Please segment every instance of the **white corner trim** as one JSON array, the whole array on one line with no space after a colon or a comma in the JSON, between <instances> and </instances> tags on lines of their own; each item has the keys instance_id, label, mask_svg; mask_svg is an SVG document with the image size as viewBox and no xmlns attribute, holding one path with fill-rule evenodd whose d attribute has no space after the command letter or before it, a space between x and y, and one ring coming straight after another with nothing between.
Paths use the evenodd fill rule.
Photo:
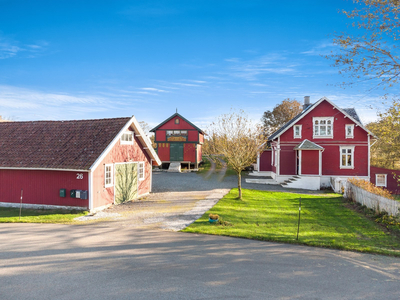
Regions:
<instances>
[{"instance_id":1,"label":"white corner trim","mask_svg":"<svg viewBox=\"0 0 400 300\"><path fill-rule=\"evenodd\" d=\"M89 185L89 209L90 211L93 210L94 203L93 194L94 194L93 187L93 171L90 171L89 174L88 179Z\"/></svg>"}]
</instances>

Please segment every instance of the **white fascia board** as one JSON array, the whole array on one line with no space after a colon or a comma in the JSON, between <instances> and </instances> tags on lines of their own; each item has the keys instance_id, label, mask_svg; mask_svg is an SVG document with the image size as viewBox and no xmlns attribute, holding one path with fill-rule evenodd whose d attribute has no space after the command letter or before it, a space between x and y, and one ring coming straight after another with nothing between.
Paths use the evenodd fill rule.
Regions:
<instances>
[{"instance_id":1,"label":"white fascia board","mask_svg":"<svg viewBox=\"0 0 400 300\"><path fill-rule=\"evenodd\" d=\"M35 168L17 167L0 167L0 169L11 170L34 170L51 171L57 171L82 172L90 172L90 170L74 169L68 169L50 168Z\"/></svg>"},{"instance_id":2,"label":"white fascia board","mask_svg":"<svg viewBox=\"0 0 400 300\"><path fill-rule=\"evenodd\" d=\"M369 134L375 137L377 137L375 135L366 128L360 123L353 118L348 114L333 103L327 98L325 97L323 97L320 99L309 109L298 119L297 119L295 123L291 124L276 137L275 138L279 137L285 132L291 128L292 128L294 124L301 120L305 116L309 113L323 101L325 100L326 101L329 103L336 109L342 113L350 119L356 124L362 128Z\"/></svg>"},{"instance_id":3,"label":"white fascia board","mask_svg":"<svg viewBox=\"0 0 400 300\"><path fill-rule=\"evenodd\" d=\"M151 145L151 143L147 137L144 133L139 124L134 116L132 116L132 117L124 126L120 131L114 138L112 141L106 148L101 155L100 155L89 169L93 171L93 170L97 168L100 163L113 148L120 139L123 133L132 125L136 135L137 134L141 136L136 138L142 141L142 145L143 147L143 143L149 148L145 151L149 153L150 157L151 158L155 160L160 166L161 162Z\"/></svg>"},{"instance_id":4,"label":"white fascia board","mask_svg":"<svg viewBox=\"0 0 400 300\"><path fill-rule=\"evenodd\" d=\"M89 169L93 171L95 170L100 163L112 149L118 141L123 133L129 128L132 122L132 120L134 117L132 115L132 117L124 126L102 153L96 160Z\"/></svg>"},{"instance_id":5,"label":"white fascia board","mask_svg":"<svg viewBox=\"0 0 400 300\"><path fill-rule=\"evenodd\" d=\"M136 134L137 132L139 135L138 139L142 141L142 146L143 146L148 148L144 150L149 154L150 158L156 161L157 165L161 165L161 161L153 148L150 140L147 136L142 129L140 125L134 116L133 115L131 120L134 128Z\"/></svg>"}]
</instances>

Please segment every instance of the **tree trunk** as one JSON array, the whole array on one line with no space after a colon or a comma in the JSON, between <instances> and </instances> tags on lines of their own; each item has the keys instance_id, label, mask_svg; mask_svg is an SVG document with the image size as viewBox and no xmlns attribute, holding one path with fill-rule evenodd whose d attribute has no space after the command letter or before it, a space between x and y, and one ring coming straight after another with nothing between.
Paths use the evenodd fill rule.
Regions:
<instances>
[{"instance_id":1,"label":"tree trunk","mask_svg":"<svg viewBox=\"0 0 400 300\"><path fill-rule=\"evenodd\" d=\"M238 172L238 189L239 195L238 197L241 201L242 199L242 195L241 180L241 172Z\"/></svg>"}]
</instances>

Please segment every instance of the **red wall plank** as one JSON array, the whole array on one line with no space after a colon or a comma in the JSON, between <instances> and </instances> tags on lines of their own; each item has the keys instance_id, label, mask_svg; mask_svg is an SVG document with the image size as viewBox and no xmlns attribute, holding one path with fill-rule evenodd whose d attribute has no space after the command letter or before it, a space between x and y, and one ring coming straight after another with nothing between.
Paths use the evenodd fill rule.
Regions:
<instances>
[{"instance_id":1,"label":"red wall plank","mask_svg":"<svg viewBox=\"0 0 400 300\"><path fill-rule=\"evenodd\" d=\"M88 207L88 200L78 199L70 197L69 193L71 189L88 190L88 172L57 171L27 170L0 170L0 181L1 185L0 202L20 203L21 189L23 189L23 203L34 204L50 205L73 206ZM59 190L62 188L67 189L67 196L64 198L59 196ZM77 173L83 174L83 179L77 179Z\"/></svg>"},{"instance_id":2,"label":"red wall plank","mask_svg":"<svg viewBox=\"0 0 400 300\"><path fill-rule=\"evenodd\" d=\"M319 175L319 151L317 150L303 150L301 156L302 156L301 163L301 174L308 175Z\"/></svg>"},{"instance_id":3,"label":"red wall plank","mask_svg":"<svg viewBox=\"0 0 400 300\"><path fill-rule=\"evenodd\" d=\"M188 141L197 142L199 139L198 135L198 131L191 130L189 131L188 132Z\"/></svg>"},{"instance_id":4,"label":"red wall plank","mask_svg":"<svg viewBox=\"0 0 400 300\"><path fill-rule=\"evenodd\" d=\"M258 171L272 171L271 159L271 155L272 151L270 150L266 150L260 154L260 170Z\"/></svg>"},{"instance_id":5,"label":"red wall plank","mask_svg":"<svg viewBox=\"0 0 400 300\"><path fill-rule=\"evenodd\" d=\"M295 151L293 150L293 146L281 146L280 157L280 175L296 175L296 160Z\"/></svg>"},{"instance_id":6,"label":"red wall plank","mask_svg":"<svg viewBox=\"0 0 400 300\"><path fill-rule=\"evenodd\" d=\"M157 130L156 133L156 135L155 140L158 141L166 141L166 131L161 130Z\"/></svg>"},{"instance_id":7,"label":"red wall plank","mask_svg":"<svg viewBox=\"0 0 400 300\"><path fill-rule=\"evenodd\" d=\"M161 161L170 161L170 144L168 143L158 143L157 153Z\"/></svg>"},{"instance_id":8,"label":"red wall plank","mask_svg":"<svg viewBox=\"0 0 400 300\"><path fill-rule=\"evenodd\" d=\"M195 129L194 127L185 121L181 118L179 117L177 117L170 120L158 128L157 130L163 129L168 130L180 130L191 129ZM175 119L179 119L179 124L175 124Z\"/></svg>"},{"instance_id":9,"label":"red wall plank","mask_svg":"<svg viewBox=\"0 0 400 300\"><path fill-rule=\"evenodd\" d=\"M393 193L394 194L400 194L400 187L398 184L397 180L393 178L393 173L400 175L400 170L387 169L383 168L373 167L371 165L371 176L370 181L374 184L376 184L376 174L387 174L387 185L386 189Z\"/></svg>"},{"instance_id":10,"label":"red wall plank","mask_svg":"<svg viewBox=\"0 0 400 300\"><path fill-rule=\"evenodd\" d=\"M196 161L196 144L192 143L186 143L188 144L184 144L184 161L189 161L195 163Z\"/></svg>"}]
</instances>

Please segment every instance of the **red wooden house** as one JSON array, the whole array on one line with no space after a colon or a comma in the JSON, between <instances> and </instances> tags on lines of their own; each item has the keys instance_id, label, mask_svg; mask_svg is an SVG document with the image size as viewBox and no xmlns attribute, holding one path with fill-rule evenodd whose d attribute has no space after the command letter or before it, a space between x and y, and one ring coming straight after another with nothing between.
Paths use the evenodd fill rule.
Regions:
<instances>
[{"instance_id":1,"label":"red wooden house","mask_svg":"<svg viewBox=\"0 0 400 300\"><path fill-rule=\"evenodd\" d=\"M350 177L356 177L370 180L370 153L371 139L376 138L368 129L364 127L357 114L353 108L341 109L325 97L310 105L309 97L305 97L304 108L302 112L278 130L268 138L269 148L259 154L257 165L259 175L271 176L273 179L264 179L265 183L281 184L287 187L312 189L316 190L325 187L334 186ZM249 182L260 182L260 180L250 179Z\"/></svg>"},{"instance_id":2,"label":"red wooden house","mask_svg":"<svg viewBox=\"0 0 400 300\"><path fill-rule=\"evenodd\" d=\"M102 208L125 199L130 200L151 192L152 174L152 164L159 165L161 163L150 142L134 117L130 118L123 118L88 120L60 121L6 122L0 122L0 206L19 206L21 193L23 189L23 204L28 207L34 207L53 208L57 207L87 209L93 210Z\"/></svg>"},{"instance_id":3,"label":"red wooden house","mask_svg":"<svg viewBox=\"0 0 400 300\"><path fill-rule=\"evenodd\" d=\"M199 164L202 160L202 147L204 140L204 132L199 128L179 114L175 113L167 119L149 131L155 132L155 142L157 146L157 153L164 166L173 162L183 163L194 166L197 170Z\"/></svg>"}]
</instances>

